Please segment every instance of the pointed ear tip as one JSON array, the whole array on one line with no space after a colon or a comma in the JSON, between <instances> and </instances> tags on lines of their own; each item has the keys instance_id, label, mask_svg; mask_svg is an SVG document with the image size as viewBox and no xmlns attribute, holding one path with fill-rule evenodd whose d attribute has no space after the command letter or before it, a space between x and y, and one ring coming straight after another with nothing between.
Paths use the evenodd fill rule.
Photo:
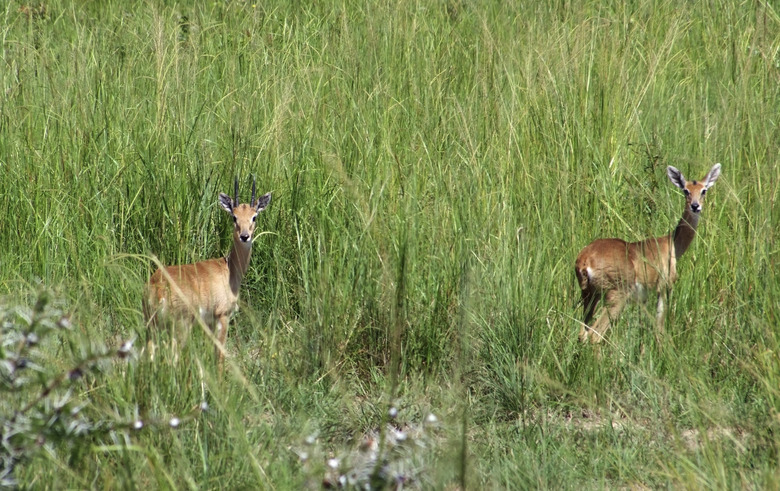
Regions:
<instances>
[{"instance_id":1,"label":"pointed ear tip","mask_svg":"<svg viewBox=\"0 0 780 491\"><path fill-rule=\"evenodd\" d=\"M256 206L263 208L267 207L270 203L271 199L271 194L270 192L265 194L258 199L256 203Z\"/></svg>"}]
</instances>

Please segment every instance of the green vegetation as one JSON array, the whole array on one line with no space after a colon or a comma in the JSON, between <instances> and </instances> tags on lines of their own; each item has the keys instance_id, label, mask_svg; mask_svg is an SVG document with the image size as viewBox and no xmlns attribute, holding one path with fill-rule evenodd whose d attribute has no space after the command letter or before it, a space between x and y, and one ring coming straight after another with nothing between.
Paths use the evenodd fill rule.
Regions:
<instances>
[{"instance_id":1,"label":"green vegetation","mask_svg":"<svg viewBox=\"0 0 780 491\"><path fill-rule=\"evenodd\" d=\"M380 453L394 437L387 425L414 435L431 413L439 424L405 452L387 453L412 486L444 488L624 487L765 488L780 480L780 231L777 207L780 191L780 13L768 2L467 2L458 0L383 2L87 2L11 0L0 9L0 287L5 309L27 304L36 291L49 290L84 340L116 349L135 337L135 355L98 374L74 382L70 396L92 416L119 422L187 414L206 400L209 410L179 429L113 430L84 439L47 443L14 473L24 487L296 489L329 480L328 456L344 465L367 438L378 438ZM669 232L681 215L685 199L664 175L668 164L699 180L716 161L724 164L721 178L707 197L697 239L680 261L662 345L655 341L653 305L629 307L598 349L577 342L581 313L572 264L579 250L597 236L635 240ZM246 201L252 176L275 197L261 219L239 311L230 326L226 372L218 375L211 341L196 327L185 342L160 331L152 359L141 309L143 286L157 259L169 265L225 255L231 244L230 223L215 203L238 175ZM38 347L53 370L68 369L84 357L83 343L57 343L52 337ZM34 398L37 388L0 402L0 416ZM377 472L368 482L383 486Z\"/></svg>"}]
</instances>

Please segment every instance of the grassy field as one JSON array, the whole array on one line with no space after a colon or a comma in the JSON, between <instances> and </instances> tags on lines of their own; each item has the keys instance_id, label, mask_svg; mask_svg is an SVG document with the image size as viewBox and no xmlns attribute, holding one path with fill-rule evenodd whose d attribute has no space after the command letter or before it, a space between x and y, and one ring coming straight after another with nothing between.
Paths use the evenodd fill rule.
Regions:
<instances>
[{"instance_id":1,"label":"grassy field","mask_svg":"<svg viewBox=\"0 0 780 491\"><path fill-rule=\"evenodd\" d=\"M404 477L410 487L449 489L554 488L777 488L780 477L780 211L780 11L764 0L749 2L469 2L458 0L382 2L87 2L10 0L0 11L0 292L4 309L22 308L44 289L70 317L73 334L52 337L40 346L42 370L66 370L92 350L135 339L132 360L109 362L70 385L70 396L107 431L46 445L15 469L23 488L164 488L313 489L351 473L354 483L372 474L365 443L373 438L387 467L370 481L377 488ZM578 342L581 314L573 264L579 250L596 237L642 238L669 233L682 213L685 198L666 178L666 165L675 165L690 179L701 179L716 161L723 175L707 196L697 239L680 261L662 340L653 332L654 305L629 307L598 349ZM156 264L184 263L226 255L231 245L231 222L217 204L218 192L230 192L236 175L245 201L254 175L260 192L273 192L271 207L261 214L251 263L228 337L226 372L217 373L212 344L197 326L182 346L167 331L155 333L156 355L150 356L141 305L143 286ZM204 401L209 409L175 430L152 424L140 431L122 430L122 421L166 419L188 413ZM0 401L1 417L33 397L36 385Z\"/></svg>"}]
</instances>

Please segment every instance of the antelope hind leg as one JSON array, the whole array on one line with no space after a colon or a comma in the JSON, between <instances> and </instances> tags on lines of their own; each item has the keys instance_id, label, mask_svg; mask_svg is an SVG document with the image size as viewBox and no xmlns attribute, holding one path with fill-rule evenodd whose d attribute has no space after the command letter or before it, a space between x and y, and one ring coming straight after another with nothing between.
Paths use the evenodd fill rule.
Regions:
<instances>
[{"instance_id":1,"label":"antelope hind leg","mask_svg":"<svg viewBox=\"0 0 780 491\"><path fill-rule=\"evenodd\" d=\"M591 332L591 328L589 326L593 318L594 312L599 300L599 294L594 288L586 288L582 290L582 302L584 315L579 336L580 342L587 342L589 336Z\"/></svg>"},{"instance_id":2,"label":"antelope hind leg","mask_svg":"<svg viewBox=\"0 0 780 491\"><path fill-rule=\"evenodd\" d=\"M630 294L622 290L610 290L606 295L604 300L605 304L599 310L599 316L597 320L592 326L590 334L590 342L597 343L602 341L604 336L611 325L611 321L616 320L619 316L626 304Z\"/></svg>"}]
</instances>

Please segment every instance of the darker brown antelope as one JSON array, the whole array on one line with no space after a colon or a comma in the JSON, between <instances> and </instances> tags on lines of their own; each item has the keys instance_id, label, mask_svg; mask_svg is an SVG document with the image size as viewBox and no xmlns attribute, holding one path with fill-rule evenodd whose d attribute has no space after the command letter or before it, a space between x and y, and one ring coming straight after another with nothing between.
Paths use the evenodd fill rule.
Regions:
<instances>
[{"instance_id":1,"label":"darker brown antelope","mask_svg":"<svg viewBox=\"0 0 780 491\"><path fill-rule=\"evenodd\" d=\"M708 189L714 185L720 174L721 165L716 163L701 181L687 182L680 170L669 165L667 174L672 183L681 189L685 195L686 203L683 215L674 231L666 236L630 243L615 238L594 240L579 253L574 270L581 290L584 313L584 320L580 334L581 341L601 342L612 321L616 320L627 303L632 297L644 302L651 290L657 293L656 323L657 335L663 332L664 314L664 300L677 278L676 262L686 251L695 237L704 198ZM590 326L597 304L604 298L594 324Z\"/></svg>"},{"instance_id":2,"label":"darker brown antelope","mask_svg":"<svg viewBox=\"0 0 780 491\"><path fill-rule=\"evenodd\" d=\"M148 282L144 310L149 324L157 324L157 316L164 316L186 324L190 327L198 317L211 328L218 341L217 350L219 367L222 367L225 345L230 317L237 307L240 286L248 268L257 215L269 205L271 198L270 192L255 200L255 182L252 187L252 197L249 203L238 204L238 179L235 180L235 198L219 193L219 205L232 216L234 222L232 251L225 257L203 261L192 264L164 267L157 269Z\"/></svg>"}]
</instances>

